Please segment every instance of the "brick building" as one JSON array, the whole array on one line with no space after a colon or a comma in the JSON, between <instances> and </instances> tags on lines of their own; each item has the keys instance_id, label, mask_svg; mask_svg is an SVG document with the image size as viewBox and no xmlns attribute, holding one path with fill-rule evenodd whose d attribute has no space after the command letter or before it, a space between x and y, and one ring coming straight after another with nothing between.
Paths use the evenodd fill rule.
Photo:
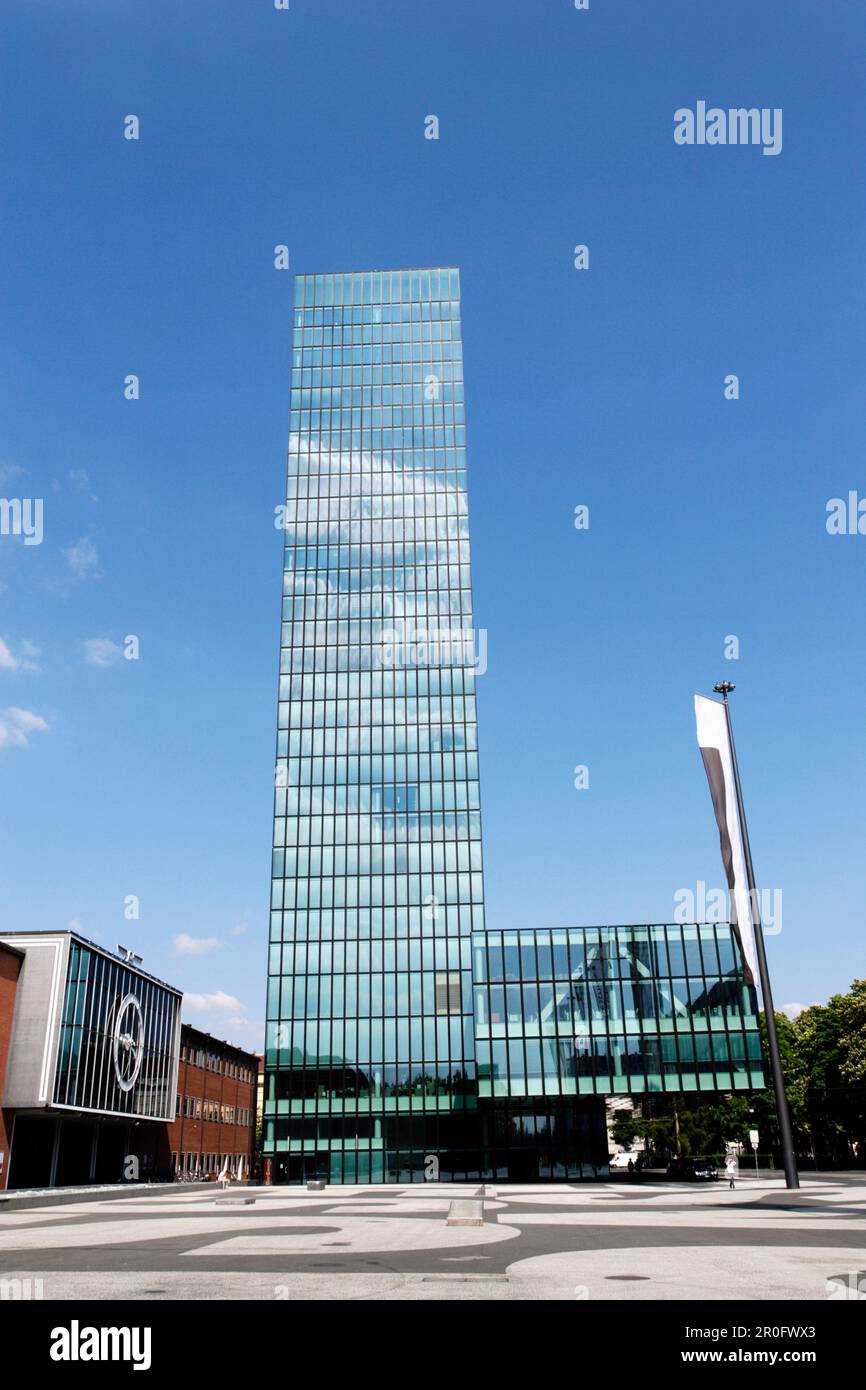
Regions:
<instances>
[{"instance_id":1,"label":"brick building","mask_svg":"<svg viewBox=\"0 0 866 1390\"><path fill-rule=\"evenodd\" d=\"M176 1174L218 1175L226 1166L235 1177L248 1178L253 1170L259 1063L258 1056L183 1023L182 1029L175 1118L168 1128L171 1171Z\"/></svg>"},{"instance_id":2,"label":"brick building","mask_svg":"<svg viewBox=\"0 0 866 1390\"><path fill-rule=\"evenodd\" d=\"M12 1031L16 991L21 966L24 959L24 953L0 941L0 1100L2 1092ZM0 1191L4 1188L8 1170L12 1123L3 1108L0 1108Z\"/></svg>"}]
</instances>

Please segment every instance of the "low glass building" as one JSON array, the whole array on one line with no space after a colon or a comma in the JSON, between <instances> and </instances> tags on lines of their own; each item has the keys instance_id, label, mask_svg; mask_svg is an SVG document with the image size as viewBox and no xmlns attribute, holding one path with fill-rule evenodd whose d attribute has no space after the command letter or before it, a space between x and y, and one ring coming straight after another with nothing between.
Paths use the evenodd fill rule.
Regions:
<instances>
[{"instance_id":1,"label":"low glass building","mask_svg":"<svg viewBox=\"0 0 866 1390\"><path fill-rule=\"evenodd\" d=\"M736 941L729 925L660 925L475 933L472 940L478 1096L603 1095L625 1093L739 1089L764 1085L754 989L745 983Z\"/></svg>"},{"instance_id":2,"label":"low glass building","mask_svg":"<svg viewBox=\"0 0 866 1390\"><path fill-rule=\"evenodd\" d=\"M734 1090L765 1085L754 987L746 983L736 937L728 924L700 925L657 925L475 933L472 944L478 1090L483 1176L528 1179L590 1177L607 1173L608 1149L603 1098L611 1095Z\"/></svg>"}]
</instances>

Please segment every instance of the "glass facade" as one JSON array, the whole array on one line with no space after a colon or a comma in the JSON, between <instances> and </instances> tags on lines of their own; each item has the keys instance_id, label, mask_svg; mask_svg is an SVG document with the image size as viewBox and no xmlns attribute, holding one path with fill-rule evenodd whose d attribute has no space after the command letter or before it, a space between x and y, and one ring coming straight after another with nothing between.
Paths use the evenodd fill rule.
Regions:
<instances>
[{"instance_id":1,"label":"glass facade","mask_svg":"<svg viewBox=\"0 0 866 1390\"><path fill-rule=\"evenodd\" d=\"M754 988L746 983L739 948L729 924L657 925L477 933L472 937L482 1178L518 1181L575 1180L609 1175L604 1096L745 1089L765 1086Z\"/></svg>"},{"instance_id":2,"label":"glass facade","mask_svg":"<svg viewBox=\"0 0 866 1390\"><path fill-rule=\"evenodd\" d=\"M154 979L129 968L124 963L73 937L70 945L53 1092L53 1105L132 1118L167 1120L173 1119L179 1047L181 995Z\"/></svg>"},{"instance_id":3,"label":"glass facade","mask_svg":"<svg viewBox=\"0 0 866 1390\"><path fill-rule=\"evenodd\" d=\"M346 1182L422 1178L428 1157L458 1177L477 1167L477 1155L467 1156L467 1113L476 1107L470 939L484 925L480 819L470 578L459 276L454 268L296 277L283 595L266 1056L265 1153L273 1157L278 1181L317 1176Z\"/></svg>"},{"instance_id":4,"label":"glass facade","mask_svg":"<svg viewBox=\"0 0 866 1390\"><path fill-rule=\"evenodd\" d=\"M272 1181L374 1182L443 1179L590 1177L607 1169L605 1094L722 1090L764 1085L755 1004L729 926L657 926L506 932L485 930L475 695L476 665L471 595L458 271L441 269L297 276L296 281L281 636L264 1105L264 1157Z\"/></svg>"},{"instance_id":5,"label":"glass facade","mask_svg":"<svg viewBox=\"0 0 866 1390\"><path fill-rule=\"evenodd\" d=\"M745 982L738 946L728 924L583 928L549 931L489 932L472 937L479 1097L550 1096L745 1089L764 1085L755 990Z\"/></svg>"}]
</instances>

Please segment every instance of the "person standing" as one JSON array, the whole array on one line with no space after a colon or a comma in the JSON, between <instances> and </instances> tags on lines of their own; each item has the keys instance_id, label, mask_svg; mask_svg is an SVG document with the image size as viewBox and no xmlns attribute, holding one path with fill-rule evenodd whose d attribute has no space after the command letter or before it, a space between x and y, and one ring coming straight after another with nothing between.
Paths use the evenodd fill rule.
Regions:
<instances>
[{"instance_id":1,"label":"person standing","mask_svg":"<svg viewBox=\"0 0 866 1390\"><path fill-rule=\"evenodd\" d=\"M736 1179L738 1175L738 1162L735 1155L730 1154L726 1161L725 1170L729 1183L729 1188L734 1191Z\"/></svg>"}]
</instances>

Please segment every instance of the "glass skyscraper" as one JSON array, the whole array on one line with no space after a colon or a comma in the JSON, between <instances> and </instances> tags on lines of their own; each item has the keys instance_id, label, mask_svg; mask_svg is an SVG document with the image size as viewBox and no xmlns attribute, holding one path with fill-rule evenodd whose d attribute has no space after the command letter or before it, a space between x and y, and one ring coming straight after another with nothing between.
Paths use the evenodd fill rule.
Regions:
<instances>
[{"instance_id":1,"label":"glass skyscraper","mask_svg":"<svg viewBox=\"0 0 866 1390\"><path fill-rule=\"evenodd\" d=\"M296 276L280 674L267 1045L266 1147L280 1180L376 1181L477 1172L471 1116L476 1106L470 939L484 925L467 496L459 273L453 268Z\"/></svg>"},{"instance_id":2,"label":"glass skyscraper","mask_svg":"<svg viewBox=\"0 0 866 1390\"><path fill-rule=\"evenodd\" d=\"M512 931L487 930L484 919L475 685L487 652L472 630L459 275L453 268L296 276L281 638L267 1022L264 1145L265 1181L400 1182L437 1179L588 1178L607 1172L606 1095L743 1089L764 1084L754 990L747 984L735 937L727 924Z\"/></svg>"}]
</instances>

